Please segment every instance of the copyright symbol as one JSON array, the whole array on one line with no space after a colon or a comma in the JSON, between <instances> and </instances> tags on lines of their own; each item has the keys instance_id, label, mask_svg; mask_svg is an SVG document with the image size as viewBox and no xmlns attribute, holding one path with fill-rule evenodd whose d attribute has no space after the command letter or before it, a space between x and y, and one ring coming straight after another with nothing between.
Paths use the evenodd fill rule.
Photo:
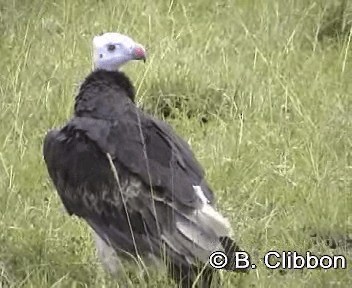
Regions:
<instances>
[{"instance_id":1,"label":"copyright symbol","mask_svg":"<svg viewBox=\"0 0 352 288\"><path fill-rule=\"evenodd\" d=\"M227 264L228 263L228 259L225 253L224 253L220 251L214 251L209 257L209 263L212 267L216 269L220 269L224 268Z\"/></svg>"}]
</instances>

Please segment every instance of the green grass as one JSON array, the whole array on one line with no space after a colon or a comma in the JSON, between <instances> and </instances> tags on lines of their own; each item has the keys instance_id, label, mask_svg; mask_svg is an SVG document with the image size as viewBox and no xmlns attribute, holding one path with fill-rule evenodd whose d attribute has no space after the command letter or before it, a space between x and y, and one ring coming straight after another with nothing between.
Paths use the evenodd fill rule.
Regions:
<instances>
[{"instance_id":1,"label":"green grass","mask_svg":"<svg viewBox=\"0 0 352 288\"><path fill-rule=\"evenodd\" d=\"M329 248L324 241L313 241L312 233L340 238L352 235L352 74L351 36L352 5L342 1L219 0L171 1L156 0L98 1L30 1L0 0L0 287L117 287L122 279L112 279L104 273L96 257L90 231L83 222L62 212L62 206L48 176L42 157L42 141L47 130L61 125L71 116L74 98L78 86L91 69L91 40L93 35L105 31L118 31L128 34L147 47L149 60L146 65L132 63L125 69L137 87L139 105L161 118L167 108L171 114L168 120L190 144L207 172L207 178L216 193L220 208L231 221L237 240L259 266L248 275L223 272L223 287L350 287L352 280L352 248L348 247ZM345 254L350 264L347 270L304 270L270 271L259 260L268 250L292 250L322 254ZM140 280L132 270L130 287L172 287L164 275L155 275L148 280ZM202 116L209 121L205 124L200 124Z\"/></svg>"}]
</instances>

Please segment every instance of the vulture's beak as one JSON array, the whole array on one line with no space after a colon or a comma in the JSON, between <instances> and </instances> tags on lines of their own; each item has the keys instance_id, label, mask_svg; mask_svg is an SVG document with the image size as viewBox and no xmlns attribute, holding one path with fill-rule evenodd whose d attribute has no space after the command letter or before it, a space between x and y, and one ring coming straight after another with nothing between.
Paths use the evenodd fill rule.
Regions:
<instances>
[{"instance_id":1,"label":"vulture's beak","mask_svg":"<svg viewBox=\"0 0 352 288\"><path fill-rule=\"evenodd\" d=\"M133 50L132 52L133 54L134 59L137 60L143 60L144 64L146 61L146 52L143 46L139 44L137 44Z\"/></svg>"}]
</instances>

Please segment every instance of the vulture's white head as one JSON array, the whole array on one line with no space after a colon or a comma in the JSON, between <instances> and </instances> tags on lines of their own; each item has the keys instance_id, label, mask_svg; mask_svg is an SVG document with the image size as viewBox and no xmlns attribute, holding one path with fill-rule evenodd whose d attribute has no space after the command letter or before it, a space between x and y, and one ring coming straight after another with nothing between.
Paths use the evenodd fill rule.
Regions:
<instances>
[{"instance_id":1,"label":"vulture's white head","mask_svg":"<svg viewBox=\"0 0 352 288\"><path fill-rule=\"evenodd\" d=\"M93 53L94 69L102 69L111 71L115 71L119 69L122 65L132 60L142 60L145 62L146 58L146 54L145 49L141 44L137 43L129 37L119 33L115 33L110 32L99 35L93 38Z\"/></svg>"}]
</instances>

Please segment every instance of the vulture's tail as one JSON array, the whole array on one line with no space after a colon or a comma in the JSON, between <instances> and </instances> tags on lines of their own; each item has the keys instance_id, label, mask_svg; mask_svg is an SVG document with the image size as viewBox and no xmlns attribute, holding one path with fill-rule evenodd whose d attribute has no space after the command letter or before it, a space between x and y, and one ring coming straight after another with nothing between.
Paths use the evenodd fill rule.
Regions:
<instances>
[{"instance_id":1,"label":"vulture's tail","mask_svg":"<svg viewBox=\"0 0 352 288\"><path fill-rule=\"evenodd\" d=\"M220 279L218 274L218 270L206 264L194 265L183 265L179 263L171 263L168 268L171 277L178 283L178 287L185 288L194 288L192 287L202 288L219 287L221 286ZM229 237L225 236L226 237L220 237L219 240L222 246L223 250L226 255L228 259L228 263L223 269L228 271L241 272L247 273L249 268L235 268L235 262L236 252L242 251L236 243Z\"/></svg>"},{"instance_id":2,"label":"vulture's tail","mask_svg":"<svg viewBox=\"0 0 352 288\"><path fill-rule=\"evenodd\" d=\"M229 237L225 236L226 237L220 237L220 241L228 260L227 264L223 269L231 271L242 272L246 272L246 274L249 270L248 268L244 268L236 267L235 265L236 261L235 260L236 256L236 252L244 252L236 243L236 242Z\"/></svg>"},{"instance_id":3,"label":"vulture's tail","mask_svg":"<svg viewBox=\"0 0 352 288\"><path fill-rule=\"evenodd\" d=\"M214 274L217 270L209 265L209 257L213 252L220 251L227 255L228 263L222 269L230 271L247 271L247 269L236 269L235 262L236 252L241 251L239 247L231 237L231 227L229 221L219 213L211 203L204 201L202 206L193 213L184 213L176 209L174 213L176 228L168 235L164 233L164 239L174 251L177 251L179 255L183 255L187 263L179 263L172 266L173 278L179 282L183 288L188 288L193 287L190 283L198 282L194 287L209 288ZM204 195L199 188L195 185L195 191L199 193L202 197Z\"/></svg>"}]
</instances>

